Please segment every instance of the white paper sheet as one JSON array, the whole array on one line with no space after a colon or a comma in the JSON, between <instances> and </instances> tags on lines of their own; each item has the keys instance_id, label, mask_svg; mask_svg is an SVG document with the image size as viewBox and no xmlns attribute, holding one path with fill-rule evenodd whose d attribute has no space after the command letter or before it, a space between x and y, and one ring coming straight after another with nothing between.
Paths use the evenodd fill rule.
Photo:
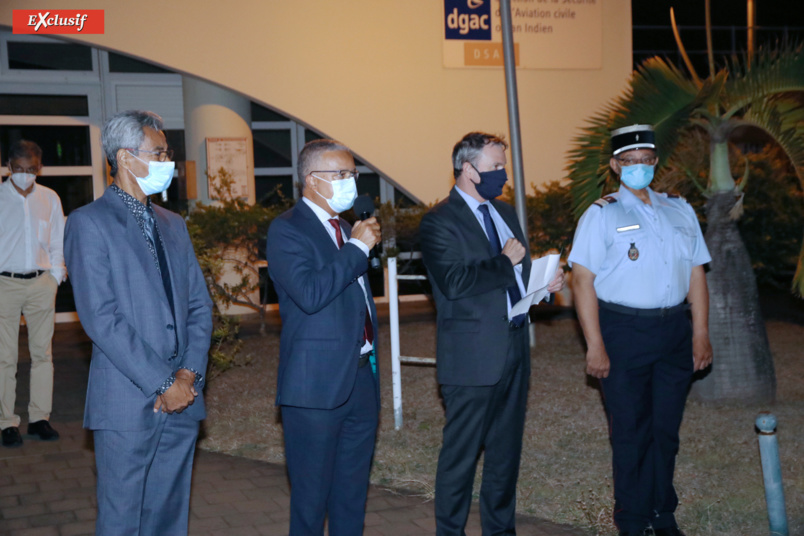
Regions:
<instances>
[{"instance_id":1,"label":"white paper sheet","mask_svg":"<svg viewBox=\"0 0 804 536\"><path fill-rule=\"evenodd\" d=\"M559 263L560 254L550 254L538 259L533 260L529 279L526 294L520 301L513 305L509 315L509 319L521 314L527 313L532 305L538 304L549 294L547 287L554 277Z\"/></svg>"}]
</instances>

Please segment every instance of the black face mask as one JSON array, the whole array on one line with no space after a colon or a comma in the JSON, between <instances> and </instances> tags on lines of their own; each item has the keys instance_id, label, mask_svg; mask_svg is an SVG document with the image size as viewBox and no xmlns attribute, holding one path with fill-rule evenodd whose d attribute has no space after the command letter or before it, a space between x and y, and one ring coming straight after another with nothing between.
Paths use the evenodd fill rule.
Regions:
<instances>
[{"instance_id":1,"label":"black face mask","mask_svg":"<svg viewBox=\"0 0 804 536\"><path fill-rule=\"evenodd\" d=\"M495 199L501 195L505 184L507 181L507 174L505 169L503 169L481 172L473 165L472 166L481 178L480 183L475 185L477 193L482 197L487 200Z\"/></svg>"}]
</instances>

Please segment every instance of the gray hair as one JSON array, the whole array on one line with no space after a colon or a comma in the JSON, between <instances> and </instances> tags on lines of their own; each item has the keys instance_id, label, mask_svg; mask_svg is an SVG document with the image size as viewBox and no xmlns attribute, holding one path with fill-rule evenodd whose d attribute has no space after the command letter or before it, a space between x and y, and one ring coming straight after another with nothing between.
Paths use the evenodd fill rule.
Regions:
<instances>
[{"instance_id":1,"label":"gray hair","mask_svg":"<svg viewBox=\"0 0 804 536\"><path fill-rule=\"evenodd\" d=\"M310 173L319 156L324 152L337 151L345 151L351 153L350 149L339 142L329 139L317 139L306 143L299 155L297 165L297 172L300 192L304 189L306 176Z\"/></svg>"},{"instance_id":2,"label":"gray hair","mask_svg":"<svg viewBox=\"0 0 804 536\"><path fill-rule=\"evenodd\" d=\"M8 156L8 162L22 158L35 158L39 159L41 164L42 151L39 145L34 142L26 140L20 140L13 143L9 149Z\"/></svg>"},{"instance_id":3,"label":"gray hair","mask_svg":"<svg viewBox=\"0 0 804 536\"><path fill-rule=\"evenodd\" d=\"M452 155L454 179L456 179L461 175L464 163L474 164L480 156L485 146L490 144L497 145L501 145L505 150L509 147L502 136L480 132L470 132L463 137L454 147Z\"/></svg>"},{"instance_id":4,"label":"gray hair","mask_svg":"<svg viewBox=\"0 0 804 536\"><path fill-rule=\"evenodd\" d=\"M130 110L115 115L104 124L101 135L102 147L110 167L110 173L112 177L116 177L118 171L117 154L120 149L129 148L139 148L145 137L143 129L149 127L157 131L163 131L163 121L160 116L150 111Z\"/></svg>"}]
</instances>

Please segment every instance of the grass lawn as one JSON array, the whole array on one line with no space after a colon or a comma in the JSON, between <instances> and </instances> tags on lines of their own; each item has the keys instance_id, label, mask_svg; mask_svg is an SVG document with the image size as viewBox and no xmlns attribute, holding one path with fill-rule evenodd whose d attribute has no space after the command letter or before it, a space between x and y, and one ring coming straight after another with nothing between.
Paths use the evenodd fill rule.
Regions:
<instances>
[{"instance_id":1,"label":"grass lawn","mask_svg":"<svg viewBox=\"0 0 804 536\"><path fill-rule=\"evenodd\" d=\"M675 479L680 502L676 517L688 536L724 536L768 534L768 524L754 422L758 412L768 409L778 417L778 434L791 535L804 534L804 364L801 353L804 342L804 327L772 320L767 325L778 378L778 401L771 407L687 404ZM578 325L572 318L535 324L538 344L531 355L533 369L518 493L518 511L542 518L587 528L591 534L616 535L611 520L612 499L610 453L605 419L598 388L584 374L584 351ZM202 448L279 463L283 463L282 429L274 403L279 342L277 335L247 337L242 351L255 356L250 365L228 371L207 385L208 417L204 424L205 436L199 443ZM392 405L389 330L386 324L379 330L382 392L382 415L372 475L373 484L418 492L424 500L431 500L444 416L433 367L403 367L404 429L395 432ZM402 323L402 354L417 356L435 355L435 322Z\"/></svg>"}]
</instances>

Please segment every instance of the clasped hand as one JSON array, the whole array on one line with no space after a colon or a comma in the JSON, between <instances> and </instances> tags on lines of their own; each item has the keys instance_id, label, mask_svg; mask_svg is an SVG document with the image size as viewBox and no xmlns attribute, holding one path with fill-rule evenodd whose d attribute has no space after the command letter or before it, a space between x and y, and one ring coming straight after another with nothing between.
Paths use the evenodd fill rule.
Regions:
<instances>
[{"instance_id":1,"label":"clasped hand","mask_svg":"<svg viewBox=\"0 0 804 536\"><path fill-rule=\"evenodd\" d=\"M186 369L181 369L175 373L175 382L162 395L158 395L154 407L154 412L173 413L180 413L189 406L193 404L195 399L199 395L194 385L195 379L195 373Z\"/></svg>"}]
</instances>

